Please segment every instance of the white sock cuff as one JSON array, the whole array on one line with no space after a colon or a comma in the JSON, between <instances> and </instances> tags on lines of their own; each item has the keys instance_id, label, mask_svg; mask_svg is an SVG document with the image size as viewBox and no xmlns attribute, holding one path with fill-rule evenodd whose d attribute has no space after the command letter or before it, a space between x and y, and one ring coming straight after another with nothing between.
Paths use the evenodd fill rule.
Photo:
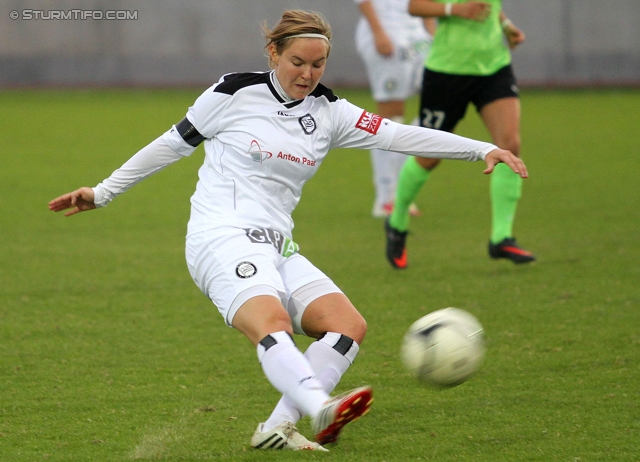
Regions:
<instances>
[{"instance_id":1,"label":"white sock cuff","mask_svg":"<svg viewBox=\"0 0 640 462\"><path fill-rule=\"evenodd\" d=\"M359 344L346 335L334 332L327 332L319 341L328 345L341 354L352 364L359 350Z\"/></svg>"},{"instance_id":2,"label":"white sock cuff","mask_svg":"<svg viewBox=\"0 0 640 462\"><path fill-rule=\"evenodd\" d=\"M257 346L257 353L259 361L262 362L263 357L267 350L278 343L289 344L295 347L295 343L293 339L290 334L285 331L280 331L269 334L262 339Z\"/></svg>"}]
</instances>

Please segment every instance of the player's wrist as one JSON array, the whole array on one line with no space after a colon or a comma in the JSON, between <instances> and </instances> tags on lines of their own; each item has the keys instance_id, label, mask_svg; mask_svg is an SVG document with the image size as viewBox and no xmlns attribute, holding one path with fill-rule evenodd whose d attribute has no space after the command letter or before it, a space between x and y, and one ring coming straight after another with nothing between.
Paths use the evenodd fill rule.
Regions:
<instances>
[{"instance_id":1,"label":"player's wrist","mask_svg":"<svg viewBox=\"0 0 640 462\"><path fill-rule=\"evenodd\" d=\"M101 183L90 189L92 189L94 197L93 200L93 204L98 208L107 206L112 199L102 185Z\"/></svg>"},{"instance_id":2,"label":"player's wrist","mask_svg":"<svg viewBox=\"0 0 640 462\"><path fill-rule=\"evenodd\" d=\"M510 28L513 28L514 26L513 22L508 18L506 18L501 21L501 27L503 31L505 31Z\"/></svg>"},{"instance_id":3,"label":"player's wrist","mask_svg":"<svg viewBox=\"0 0 640 462\"><path fill-rule=\"evenodd\" d=\"M452 16L453 12L453 4L452 2L448 2L444 4L444 15L445 17L449 17Z\"/></svg>"}]
</instances>

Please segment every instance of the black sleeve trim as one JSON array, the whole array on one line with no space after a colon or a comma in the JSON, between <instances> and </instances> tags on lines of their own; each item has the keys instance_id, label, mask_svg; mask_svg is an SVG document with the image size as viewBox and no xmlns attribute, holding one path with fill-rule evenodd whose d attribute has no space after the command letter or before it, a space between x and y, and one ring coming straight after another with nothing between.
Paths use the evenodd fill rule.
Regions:
<instances>
[{"instance_id":1,"label":"black sleeve trim","mask_svg":"<svg viewBox=\"0 0 640 462\"><path fill-rule=\"evenodd\" d=\"M197 129L193 126L189 120L185 116L180 122L176 124L176 128L178 132L185 142L192 146L192 147L196 147L200 144L205 140L204 136L199 133Z\"/></svg>"}]
</instances>

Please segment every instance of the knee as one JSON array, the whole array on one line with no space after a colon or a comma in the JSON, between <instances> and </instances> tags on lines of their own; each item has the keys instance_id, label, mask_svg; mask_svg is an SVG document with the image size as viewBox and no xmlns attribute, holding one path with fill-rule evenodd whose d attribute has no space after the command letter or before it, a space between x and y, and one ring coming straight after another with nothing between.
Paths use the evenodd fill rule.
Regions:
<instances>
[{"instance_id":1,"label":"knee","mask_svg":"<svg viewBox=\"0 0 640 462\"><path fill-rule=\"evenodd\" d=\"M311 337L320 338L328 332L333 332L345 335L359 343L363 340L367 330L367 324L364 318L343 293L330 293L317 298L307 305L302 313L300 321L300 325L302 332ZM299 304L305 306L299 301L291 308L295 308ZM296 297L292 296L295 302ZM290 310L290 313L296 310Z\"/></svg>"},{"instance_id":2,"label":"knee","mask_svg":"<svg viewBox=\"0 0 640 462\"><path fill-rule=\"evenodd\" d=\"M278 331L282 330L291 333L292 331L291 324L291 320L286 311L283 309L279 311L273 311L267 314L262 322L267 326L269 326L268 329L274 329L274 331Z\"/></svg>"},{"instance_id":3,"label":"knee","mask_svg":"<svg viewBox=\"0 0 640 462\"><path fill-rule=\"evenodd\" d=\"M233 327L245 335L250 341L256 345L267 335L276 332L282 331L292 334L293 332L290 319L279 299L271 296L257 296L251 298L242 305L237 311L234 316L231 323Z\"/></svg>"},{"instance_id":4,"label":"knee","mask_svg":"<svg viewBox=\"0 0 640 462\"><path fill-rule=\"evenodd\" d=\"M336 332L349 337L359 344L363 341L367 331L367 323L365 319L356 308L350 305L350 309L346 309L342 310L339 316L332 316L335 321L325 326L327 331Z\"/></svg>"},{"instance_id":5,"label":"knee","mask_svg":"<svg viewBox=\"0 0 640 462\"><path fill-rule=\"evenodd\" d=\"M358 313L357 314L352 321L348 330L348 332L343 333L351 338L359 344L363 341L367 331L367 323L363 316Z\"/></svg>"},{"instance_id":6,"label":"knee","mask_svg":"<svg viewBox=\"0 0 640 462\"><path fill-rule=\"evenodd\" d=\"M301 324L302 332L311 337L316 338L320 338L328 332L333 332L344 335L352 339L359 344L363 341L367 331L367 323L363 316L350 305L342 310L331 310L318 313L317 310L307 310L303 315Z\"/></svg>"},{"instance_id":7,"label":"knee","mask_svg":"<svg viewBox=\"0 0 640 462\"><path fill-rule=\"evenodd\" d=\"M424 169L430 171L434 169L440 162L440 159L426 158L420 157L416 157L416 162Z\"/></svg>"}]
</instances>

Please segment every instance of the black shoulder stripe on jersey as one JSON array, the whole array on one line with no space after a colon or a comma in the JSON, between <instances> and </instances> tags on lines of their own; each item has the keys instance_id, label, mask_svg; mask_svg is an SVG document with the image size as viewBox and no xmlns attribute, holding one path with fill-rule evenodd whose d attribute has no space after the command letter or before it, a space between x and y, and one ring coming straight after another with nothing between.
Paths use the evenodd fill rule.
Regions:
<instances>
[{"instance_id":1,"label":"black shoulder stripe on jersey","mask_svg":"<svg viewBox=\"0 0 640 462\"><path fill-rule=\"evenodd\" d=\"M200 144L205 140L204 136L199 133L197 129L193 126L189 120L185 117L176 125L176 129L185 142L192 146L192 147L196 147Z\"/></svg>"},{"instance_id":2,"label":"black shoulder stripe on jersey","mask_svg":"<svg viewBox=\"0 0 640 462\"><path fill-rule=\"evenodd\" d=\"M328 88L321 84L318 84L314 91L307 97L312 97L319 98L324 97L330 102L334 102L338 100L338 97L334 95L332 91ZM295 100L295 101L284 104L286 108L290 109L302 103L305 100ZM283 102L277 94L274 88L272 91L279 101ZM270 81L268 85L271 85Z\"/></svg>"},{"instance_id":3,"label":"black shoulder stripe on jersey","mask_svg":"<svg viewBox=\"0 0 640 462\"><path fill-rule=\"evenodd\" d=\"M310 95L310 96L317 97L326 97L329 102L334 102L338 100L338 97L334 95L334 94L331 89L328 88L321 84L318 84L314 90Z\"/></svg>"},{"instance_id":4,"label":"black shoulder stripe on jersey","mask_svg":"<svg viewBox=\"0 0 640 462\"><path fill-rule=\"evenodd\" d=\"M232 95L239 90L249 86L268 83L269 79L269 72L263 73L235 73L226 75L221 83L216 86L212 91Z\"/></svg>"},{"instance_id":5,"label":"black shoulder stripe on jersey","mask_svg":"<svg viewBox=\"0 0 640 462\"><path fill-rule=\"evenodd\" d=\"M273 95L280 103L285 103L271 83L269 72L256 72L252 73L233 73L225 75L222 82L214 87L213 91L226 94L231 95L243 88L254 85L266 84ZM339 99L330 89L319 83L314 90L309 96L318 98L323 96L330 102L334 102ZM302 102L302 99L285 104L289 108L294 107Z\"/></svg>"}]
</instances>

